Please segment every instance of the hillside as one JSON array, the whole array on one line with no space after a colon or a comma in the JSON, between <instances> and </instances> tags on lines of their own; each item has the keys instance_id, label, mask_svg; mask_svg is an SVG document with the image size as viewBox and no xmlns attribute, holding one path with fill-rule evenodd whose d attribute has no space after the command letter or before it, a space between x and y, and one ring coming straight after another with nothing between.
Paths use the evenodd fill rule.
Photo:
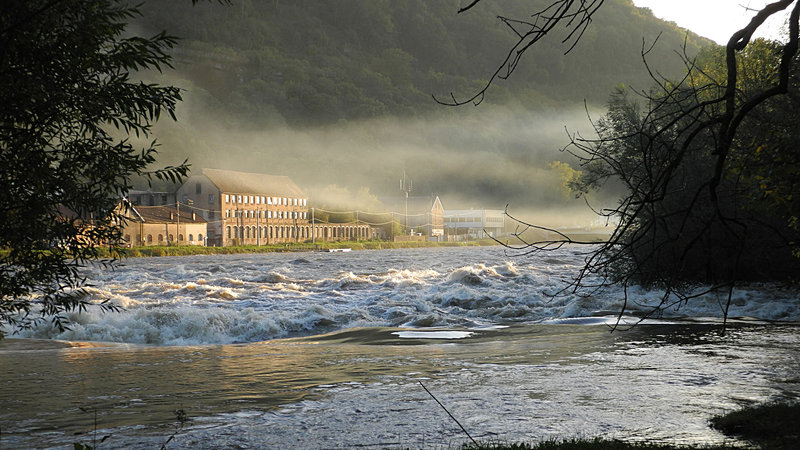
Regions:
<instances>
[{"instance_id":1,"label":"hillside","mask_svg":"<svg viewBox=\"0 0 800 450\"><path fill-rule=\"evenodd\" d=\"M180 73L206 91L226 110L261 124L271 123L276 113L292 126L314 125L386 115L408 117L441 109L431 98L431 94L448 99L450 93L465 97L480 87L500 63L515 37L496 17L500 15L524 18L543 1L481 2L476 9L457 15L459 1L388 0L328 1L321 0L273 1L240 0L229 6L215 4L192 7L189 2L147 2L143 25L153 32L165 30L184 39L175 55ZM497 83L486 100L493 105L515 101L529 107L545 104L587 101L603 105L612 87L620 83L646 87L648 75L643 71L640 53L643 38L651 43L661 32L660 42L650 58L664 74L679 74L683 68L673 52L682 46L686 32L653 17L648 10L635 8L630 0L610 0L602 7L577 49L564 57L565 47L555 35L533 49L508 81ZM686 48L690 55L709 42L690 33Z\"/></svg>"},{"instance_id":2,"label":"hillside","mask_svg":"<svg viewBox=\"0 0 800 450\"><path fill-rule=\"evenodd\" d=\"M601 113L610 92L619 82L645 89L651 82L640 57L643 42L659 41L648 59L660 74L675 76L684 72L677 50L692 54L711 42L655 18L647 9L635 8L630 0L606 0L578 46L566 56L559 36L552 36L531 49L510 79L496 81L480 107L447 108L434 102L431 95L468 97L485 84L514 42L514 35L496 16L524 17L546 2L517 0L485 1L465 14L457 14L460 1L384 0L323 1L319 0L271 1L237 0L230 6L208 3L148 1L139 27L149 34L164 30L183 39L175 52L175 71L156 81L176 84L186 89L177 124L160 124L161 162L174 164L188 157L194 167L211 167L289 175L323 205L368 208L375 205L375 197L397 195L397 180L404 169L414 181L414 195L439 194L446 208L502 208L507 205L539 214L551 208L563 213L571 198L562 186L570 156L557 152L566 142L565 126L570 132L590 131L584 100L595 118Z\"/></svg>"}]
</instances>

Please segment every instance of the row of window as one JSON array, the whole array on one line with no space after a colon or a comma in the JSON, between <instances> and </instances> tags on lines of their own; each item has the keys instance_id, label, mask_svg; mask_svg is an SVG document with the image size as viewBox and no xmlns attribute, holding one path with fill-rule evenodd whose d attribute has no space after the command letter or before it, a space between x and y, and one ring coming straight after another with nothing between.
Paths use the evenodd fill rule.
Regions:
<instances>
[{"instance_id":1,"label":"row of window","mask_svg":"<svg viewBox=\"0 0 800 450\"><path fill-rule=\"evenodd\" d=\"M445 217L443 221L449 223L464 222L482 222L482 217ZM504 221L503 217L490 217L485 217L485 223L503 223Z\"/></svg>"},{"instance_id":2,"label":"row of window","mask_svg":"<svg viewBox=\"0 0 800 450\"><path fill-rule=\"evenodd\" d=\"M226 229L227 238L243 238L247 239L252 238L295 238L309 238L309 227L291 227L287 226L277 227L232 227L228 226Z\"/></svg>"},{"instance_id":3,"label":"row of window","mask_svg":"<svg viewBox=\"0 0 800 450\"><path fill-rule=\"evenodd\" d=\"M146 242L147 243L154 243L154 237L151 233L145 236L145 240L142 240L142 235L136 235L136 238L135 242L140 243ZM164 243L165 236L162 234L157 234L157 243ZM202 242L203 240L203 234L199 233L197 236L197 241ZM194 235L189 233L188 238L189 243L194 241ZM184 235L179 233L178 237L178 241L180 242L184 241ZM131 242L131 236L127 233L124 238L127 242ZM169 234L168 238L170 242L174 242L174 234Z\"/></svg>"},{"instance_id":4,"label":"row of window","mask_svg":"<svg viewBox=\"0 0 800 450\"><path fill-rule=\"evenodd\" d=\"M293 198L250 195L225 194L225 203L255 204L279 205L288 206L296 206L305 207L307 204L307 199Z\"/></svg>"},{"instance_id":5,"label":"row of window","mask_svg":"<svg viewBox=\"0 0 800 450\"><path fill-rule=\"evenodd\" d=\"M248 210L229 210L225 210L225 217L229 218L233 217L250 218L285 219L296 219L305 220L309 217L307 212L289 211L270 211Z\"/></svg>"},{"instance_id":6,"label":"row of window","mask_svg":"<svg viewBox=\"0 0 800 450\"><path fill-rule=\"evenodd\" d=\"M270 227L255 227L228 226L225 231L228 239L241 239L268 238L272 239L291 238L296 238L307 239L311 238L311 227L307 226L303 227L282 226ZM324 227L318 231L320 238L337 237L355 238L358 237L364 238L368 237L368 228L363 226L359 227L346 226L344 227Z\"/></svg>"}]
</instances>

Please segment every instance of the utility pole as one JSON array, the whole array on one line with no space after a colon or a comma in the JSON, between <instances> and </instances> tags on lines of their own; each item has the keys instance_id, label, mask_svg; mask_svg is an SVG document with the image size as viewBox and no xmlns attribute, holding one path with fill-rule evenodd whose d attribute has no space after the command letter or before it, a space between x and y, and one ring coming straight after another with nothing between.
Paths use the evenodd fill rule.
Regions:
<instances>
[{"instance_id":1,"label":"utility pole","mask_svg":"<svg viewBox=\"0 0 800 450\"><path fill-rule=\"evenodd\" d=\"M180 201L176 200L177 214L176 235L176 245L180 245Z\"/></svg>"},{"instance_id":2,"label":"utility pole","mask_svg":"<svg viewBox=\"0 0 800 450\"><path fill-rule=\"evenodd\" d=\"M409 195L412 189L412 180L406 178L406 174L404 169L403 173L403 177L400 181L400 190L404 193L405 199L405 211L404 232L407 232L408 228L408 201Z\"/></svg>"},{"instance_id":3,"label":"utility pole","mask_svg":"<svg viewBox=\"0 0 800 450\"><path fill-rule=\"evenodd\" d=\"M312 244L315 244L316 231L315 226L315 208L313 207L311 208L312 216Z\"/></svg>"}]
</instances>

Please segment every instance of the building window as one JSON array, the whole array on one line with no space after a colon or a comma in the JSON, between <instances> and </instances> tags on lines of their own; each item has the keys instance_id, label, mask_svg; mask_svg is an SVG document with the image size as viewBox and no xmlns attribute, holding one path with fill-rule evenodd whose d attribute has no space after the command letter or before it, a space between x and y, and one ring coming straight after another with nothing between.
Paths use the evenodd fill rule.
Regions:
<instances>
[{"instance_id":1,"label":"building window","mask_svg":"<svg viewBox=\"0 0 800 450\"><path fill-rule=\"evenodd\" d=\"M261 202L262 204L265 203L266 198L263 196L261 196Z\"/></svg>"},{"instance_id":2,"label":"building window","mask_svg":"<svg viewBox=\"0 0 800 450\"><path fill-rule=\"evenodd\" d=\"M225 194L225 202L228 203L230 202L230 196L229 194Z\"/></svg>"},{"instance_id":3,"label":"building window","mask_svg":"<svg viewBox=\"0 0 800 450\"><path fill-rule=\"evenodd\" d=\"M199 181L197 184L196 182L196 194L201 194L202 190L202 185Z\"/></svg>"},{"instance_id":4,"label":"building window","mask_svg":"<svg viewBox=\"0 0 800 450\"><path fill-rule=\"evenodd\" d=\"M208 202L209 204L213 204L214 202L214 194L208 194Z\"/></svg>"},{"instance_id":5,"label":"building window","mask_svg":"<svg viewBox=\"0 0 800 450\"><path fill-rule=\"evenodd\" d=\"M180 242L184 240L184 238L182 234L179 234L178 237L178 241Z\"/></svg>"},{"instance_id":6,"label":"building window","mask_svg":"<svg viewBox=\"0 0 800 450\"><path fill-rule=\"evenodd\" d=\"M191 234L188 235L188 239L191 243L194 239L193 238L193 235Z\"/></svg>"},{"instance_id":7,"label":"building window","mask_svg":"<svg viewBox=\"0 0 800 450\"><path fill-rule=\"evenodd\" d=\"M158 243L162 243L164 239L163 235L161 234L159 234L158 237Z\"/></svg>"},{"instance_id":8,"label":"building window","mask_svg":"<svg viewBox=\"0 0 800 450\"><path fill-rule=\"evenodd\" d=\"M246 194L244 197L244 203L247 204L248 202L248 197Z\"/></svg>"},{"instance_id":9,"label":"building window","mask_svg":"<svg viewBox=\"0 0 800 450\"><path fill-rule=\"evenodd\" d=\"M242 203L242 197L241 195L237 195L237 203Z\"/></svg>"},{"instance_id":10,"label":"building window","mask_svg":"<svg viewBox=\"0 0 800 450\"><path fill-rule=\"evenodd\" d=\"M230 218L231 217L230 212L229 208L228 210L227 208L225 211L225 216L226 218Z\"/></svg>"},{"instance_id":11,"label":"building window","mask_svg":"<svg viewBox=\"0 0 800 450\"><path fill-rule=\"evenodd\" d=\"M261 198L260 196L256 196L255 198L256 202L256 204L260 204L261 202Z\"/></svg>"},{"instance_id":12,"label":"building window","mask_svg":"<svg viewBox=\"0 0 800 450\"><path fill-rule=\"evenodd\" d=\"M255 203L254 198L255 197L251 195L250 198L250 203L253 204Z\"/></svg>"},{"instance_id":13,"label":"building window","mask_svg":"<svg viewBox=\"0 0 800 450\"><path fill-rule=\"evenodd\" d=\"M231 237L231 228L229 225L226 229L227 237L229 240Z\"/></svg>"},{"instance_id":14,"label":"building window","mask_svg":"<svg viewBox=\"0 0 800 450\"><path fill-rule=\"evenodd\" d=\"M198 241L202 243L203 241L203 236L202 234L198 234Z\"/></svg>"},{"instance_id":15,"label":"building window","mask_svg":"<svg viewBox=\"0 0 800 450\"><path fill-rule=\"evenodd\" d=\"M153 241L153 236L151 235L147 235L147 241L148 243L152 243Z\"/></svg>"},{"instance_id":16,"label":"building window","mask_svg":"<svg viewBox=\"0 0 800 450\"><path fill-rule=\"evenodd\" d=\"M211 220L215 219L215 212L213 211L209 211L208 214L208 219Z\"/></svg>"}]
</instances>

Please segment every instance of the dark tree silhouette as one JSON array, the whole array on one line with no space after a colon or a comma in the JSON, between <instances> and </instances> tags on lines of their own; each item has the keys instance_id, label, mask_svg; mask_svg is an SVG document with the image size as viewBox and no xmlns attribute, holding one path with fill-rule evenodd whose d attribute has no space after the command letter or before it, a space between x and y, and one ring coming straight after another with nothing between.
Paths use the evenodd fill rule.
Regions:
<instances>
[{"instance_id":1,"label":"dark tree silhouette","mask_svg":"<svg viewBox=\"0 0 800 450\"><path fill-rule=\"evenodd\" d=\"M616 226L610 238L601 244L576 241L552 229L556 239L528 242L517 232L521 244L511 247L525 253L552 249L568 244L591 244L586 263L565 291L587 293L614 284L623 286L624 296L620 316L628 309L628 288L637 283L663 288L663 297L648 312L656 315L669 306L678 305L711 290L727 289L727 301L721 306L726 320L735 283L754 279L791 280L800 275L798 253L800 209L794 200L796 170L777 168L800 162L797 131L800 120L797 60L799 1L779 0L758 11L746 26L732 35L719 58L703 63L683 52L686 74L681 80L668 80L650 70L654 86L643 93L621 89L612 96L607 115L595 123L596 139L573 135L566 150L578 157L584 172L571 186L581 195L609 181L623 185L626 193L617 207L597 212ZM510 76L527 49L559 26L566 29L567 52L575 47L602 1L558 0L523 21L500 18L519 39L483 89L465 100L439 101L447 105L479 104L494 80ZM767 43L752 38L768 17L789 10L787 42ZM647 56L653 47L642 46L642 59L647 67ZM541 228L511 216L525 229ZM472 9L481 0L476 0L461 11Z\"/></svg>"},{"instance_id":2,"label":"dark tree silhouette","mask_svg":"<svg viewBox=\"0 0 800 450\"><path fill-rule=\"evenodd\" d=\"M86 282L79 269L92 260L111 265L121 253L123 212L117 207L135 175L175 181L187 173L188 165L152 170L156 155L156 141L136 147L127 137L149 138L152 124L164 113L172 117L181 98L179 88L146 84L132 78L131 73L170 67L169 51L177 40L163 33L147 38L126 34L126 24L140 13L138 8L116 0L5 0L0 8L0 110L0 240L0 325L27 326L47 318L60 328L69 324L67 312L84 309L88 305L83 292ZM100 261L101 247L108 247L110 257Z\"/></svg>"}]
</instances>

